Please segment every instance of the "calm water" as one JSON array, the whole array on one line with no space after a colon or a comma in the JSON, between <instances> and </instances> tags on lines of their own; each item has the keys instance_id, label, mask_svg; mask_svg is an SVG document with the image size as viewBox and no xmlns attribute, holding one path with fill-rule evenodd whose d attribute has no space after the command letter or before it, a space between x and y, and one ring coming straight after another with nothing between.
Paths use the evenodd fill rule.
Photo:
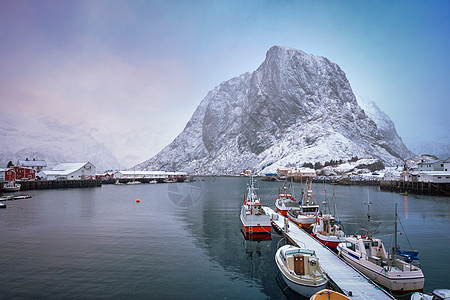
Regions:
<instances>
[{"instance_id":1,"label":"calm water","mask_svg":"<svg viewBox=\"0 0 450 300\"><path fill-rule=\"evenodd\" d=\"M6 202L9 208L0 210L0 299L42 298L83 298L196 299L200 298L221 299L289 299L297 296L279 284L274 256L280 236L273 232L271 241L245 241L240 231L239 213L247 181L243 178L200 178L197 182L174 184L146 184L131 186L104 185L100 188L30 191L33 198ZM414 248L419 250L423 270L426 276L425 291L450 287L450 259L450 198L411 195L407 197L392 193L379 191L378 187L347 187L316 184L313 189L319 204L335 190L339 217L347 234L355 233L366 221L367 207L362 204L370 198L372 220L382 222L378 236L382 237L387 247L392 243L394 205L398 202L398 210L403 225ZM259 182L259 192L263 205L273 206L281 182ZM406 240L400 239L402 245L407 246ZM294 191L300 193L300 185Z\"/></svg>"}]
</instances>

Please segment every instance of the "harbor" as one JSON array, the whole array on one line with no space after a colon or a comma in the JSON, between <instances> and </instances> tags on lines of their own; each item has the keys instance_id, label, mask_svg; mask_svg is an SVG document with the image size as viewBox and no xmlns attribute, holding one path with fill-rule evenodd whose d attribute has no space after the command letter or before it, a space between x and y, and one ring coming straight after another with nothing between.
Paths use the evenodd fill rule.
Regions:
<instances>
[{"instance_id":1,"label":"harbor","mask_svg":"<svg viewBox=\"0 0 450 300\"><path fill-rule=\"evenodd\" d=\"M0 236L4 253L0 258L3 278L8 278L0 288L0 294L6 298L33 298L36 294L48 299L57 294L62 298L92 298L100 294L110 298L147 298L170 299L174 298L255 299L304 299L277 281L279 273L274 257L283 237L272 228L268 241L244 240L239 217L248 179L239 177L195 177L191 183L143 184L130 186L104 185L100 188L45 189L26 191L32 199L1 201L7 205L7 209L0 210ZM446 288L449 281L447 270L450 266L446 259L450 246L442 241L447 235L446 229L450 215L449 203L441 197L402 195L380 191L376 187L319 185L315 183L312 188L321 205L323 189L336 190L336 199L343 228L348 236L357 232L360 223L365 223L367 210L363 203L370 196L372 219L383 223L379 234L388 248L393 227L385 227L393 221L394 202L399 204L399 213L413 247L419 250L425 279L425 291L430 292L438 288ZM334 254L302 231L296 239L303 241L299 246L314 247L321 266L342 292L352 291L352 298L357 299L358 290L353 279L346 286L339 277L357 273ZM282 182L260 182L255 185L262 206L275 210L275 200ZM334 275L327 262L329 256L331 260L340 260L341 271ZM364 283L371 292L375 286L366 279ZM289 228L294 232L294 226L289 222ZM383 293L382 299L391 299ZM296 188L294 196L301 192Z\"/></svg>"},{"instance_id":2,"label":"harbor","mask_svg":"<svg viewBox=\"0 0 450 300\"><path fill-rule=\"evenodd\" d=\"M297 225L280 214L277 213L268 207L264 207L265 212L272 217L272 223L274 228L281 234L289 240L292 244L305 249L313 250L319 259L322 267L330 279L333 288L342 293L355 299L396 299L361 273L347 264L332 251L312 237Z\"/></svg>"}]
</instances>

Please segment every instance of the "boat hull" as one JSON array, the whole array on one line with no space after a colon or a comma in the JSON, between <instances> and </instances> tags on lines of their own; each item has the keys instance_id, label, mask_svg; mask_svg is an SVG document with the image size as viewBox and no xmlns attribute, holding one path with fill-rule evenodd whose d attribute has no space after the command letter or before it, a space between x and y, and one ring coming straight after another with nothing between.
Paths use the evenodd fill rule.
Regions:
<instances>
[{"instance_id":1,"label":"boat hull","mask_svg":"<svg viewBox=\"0 0 450 300\"><path fill-rule=\"evenodd\" d=\"M322 290L326 287L327 283L327 281L320 285L315 285L301 284L297 282L295 282L288 278L284 273L285 272L281 272L282 277L287 286L297 293L309 298L316 293Z\"/></svg>"},{"instance_id":2,"label":"boat hull","mask_svg":"<svg viewBox=\"0 0 450 300\"><path fill-rule=\"evenodd\" d=\"M406 293L422 291L424 286L424 278L423 273L410 271L396 272L388 271L385 269L371 263L351 253L346 249L340 245L338 245L337 250L342 258L351 265L379 285L394 293Z\"/></svg>"},{"instance_id":3,"label":"boat hull","mask_svg":"<svg viewBox=\"0 0 450 300\"><path fill-rule=\"evenodd\" d=\"M315 233L313 234L312 234L317 240L326 246L332 249L332 250L336 250L339 243L345 242L345 237L329 236L323 235L319 233Z\"/></svg>"},{"instance_id":4,"label":"boat hull","mask_svg":"<svg viewBox=\"0 0 450 300\"><path fill-rule=\"evenodd\" d=\"M290 215L289 214L289 219L298 225L305 229L309 228L313 224L315 223L316 217L314 216L298 215L300 216L294 217Z\"/></svg>"},{"instance_id":5,"label":"boat hull","mask_svg":"<svg viewBox=\"0 0 450 300\"><path fill-rule=\"evenodd\" d=\"M287 210L283 210L278 207L275 208L277 208L277 212L284 216L287 216Z\"/></svg>"},{"instance_id":6,"label":"boat hull","mask_svg":"<svg viewBox=\"0 0 450 300\"><path fill-rule=\"evenodd\" d=\"M240 224L242 225L242 231L246 234L271 234L271 226L263 226L259 225L251 226L245 226L244 224Z\"/></svg>"}]
</instances>

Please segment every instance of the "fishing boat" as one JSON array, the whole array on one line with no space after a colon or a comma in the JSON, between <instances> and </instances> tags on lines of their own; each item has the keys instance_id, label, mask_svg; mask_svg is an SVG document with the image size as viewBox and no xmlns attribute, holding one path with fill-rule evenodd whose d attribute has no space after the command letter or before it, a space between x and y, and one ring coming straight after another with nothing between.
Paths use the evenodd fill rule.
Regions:
<instances>
[{"instance_id":1,"label":"fishing boat","mask_svg":"<svg viewBox=\"0 0 450 300\"><path fill-rule=\"evenodd\" d=\"M6 192L11 192L20 191L21 187L21 185L16 183L13 181L9 181L9 182L4 184L3 187L3 191Z\"/></svg>"},{"instance_id":2,"label":"fishing boat","mask_svg":"<svg viewBox=\"0 0 450 300\"><path fill-rule=\"evenodd\" d=\"M310 297L319 291L324 289L328 283L328 279L319 264L319 258L315 255L315 251L301 248L290 245L285 245L278 249L275 256L275 261L285 283L294 291L306 297Z\"/></svg>"},{"instance_id":3,"label":"fishing boat","mask_svg":"<svg viewBox=\"0 0 450 300\"><path fill-rule=\"evenodd\" d=\"M299 209L292 210L288 210L287 217L300 226L305 229L308 229L311 225L315 223L317 218L319 214L319 207L316 202L310 185L307 180L306 188L306 192L299 206ZM313 200L315 204L311 204Z\"/></svg>"},{"instance_id":4,"label":"fishing boat","mask_svg":"<svg viewBox=\"0 0 450 300\"><path fill-rule=\"evenodd\" d=\"M349 300L352 298L350 298L345 295L335 291L327 289L324 289L314 294L310 299L311 300Z\"/></svg>"},{"instance_id":5,"label":"fishing boat","mask_svg":"<svg viewBox=\"0 0 450 300\"><path fill-rule=\"evenodd\" d=\"M325 199L323 202L323 209L324 213L316 218L316 223L312 225L311 229L312 229L311 235L313 236L323 244L332 249L332 250L336 250L339 243L345 242L345 236L344 232L337 223L334 216L329 213L328 208L328 202L325 197ZM333 201L335 204L335 196L333 192ZM335 208L335 214L336 212L336 206Z\"/></svg>"},{"instance_id":6,"label":"fishing boat","mask_svg":"<svg viewBox=\"0 0 450 300\"><path fill-rule=\"evenodd\" d=\"M244 202L241 208L240 218L242 227L242 231L244 234L246 236L254 234L271 234L271 227L270 216L266 214L262 207L260 200L256 194L254 184L253 178L251 175L250 182L247 188L248 192L246 197L244 197Z\"/></svg>"},{"instance_id":7,"label":"fishing boat","mask_svg":"<svg viewBox=\"0 0 450 300\"><path fill-rule=\"evenodd\" d=\"M287 216L287 212L290 210L299 210L299 204L295 198L293 197L289 191L289 187L290 186L285 183L276 200L275 203L276 208L277 212L284 216Z\"/></svg>"},{"instance_id":8,"label":"fishing boat","mask_svg":"<svg viewBox=\"0 0 450 300\"><path fill-rule=\"evenodd\" d=\"M335 218L330 215L325 215L321 217L317 217L316 223L312 225L312 231L311 235L312 235L319 241L326 246L334 250L336 249L339 243L345 242L346 238L344 233L336 223Z\"/></svg>"},{"instance_id":9,"label":"fishing boat","mask_svg":"<svg viewBox=\"0 0 450 300\"><path fill-rule=\"evenodd\" d=\"M368 202L368 222L367 235L358 235L347 237L345 242L339 244L337 248L339 255L346 261L376 283L384 287L392 293L403 293L414 292L423 290L425 278L422 271L418 265L412 263L412 257L410 263L397 257L395 252L399 250L396 239L397 235L397 205L395 209L395 244L393 253L388 253L381 239L373 238L370 232L370 202Z\"/></svg>"}]
</instances>

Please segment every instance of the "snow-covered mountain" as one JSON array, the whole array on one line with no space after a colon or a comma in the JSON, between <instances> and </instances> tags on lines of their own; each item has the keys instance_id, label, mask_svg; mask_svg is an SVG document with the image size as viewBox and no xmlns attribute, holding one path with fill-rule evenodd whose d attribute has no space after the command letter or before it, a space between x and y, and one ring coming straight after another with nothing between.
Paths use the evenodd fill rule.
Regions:
<instances>
[{"instance_id":1,"label":"snow-covered mountain","mask_svg":"<svg viewBox=\"0 0 450 300\"><path fill-rule=\"evenodd\" d=\"M53 167L62 162L90 162L96 166L97 171L103 171L109 169L117 169L122 167L117 161L113 154L102 144L95 140L92 136L82 129L64 125L57 121L41 115L31 114L20 112L8 113L0 112L0 167L6 167L7 163L11 160L15 165L19 159L33 158L45 160L49 168Z\"/></svg>"},{"instance_id":2,"label":"snow-covered mountain","mask_svg":"<svg viewBox=\"0 0 450 300\"><path fill-rule=\"evenodd\" d=\"M207 94L198 107L183 131L175 140L154 157L136 167L140 169L157 170L173 170L186 171L192 174L236 174L247 168L260 172L274 172L278 167L299 166L306 162L324 162L329 160L346 159L356 156L363 158L379 158L387 165L399 164L406 158L413 155L402 142L389 118L385 115L374 110L367 113L358 105L356 98L344 73L337 64L331 62L326 58L308 54L296 49L274 46L267 53L265 60L255 72L244 74L222 83Z\"/></svg>"}]
</instances>

